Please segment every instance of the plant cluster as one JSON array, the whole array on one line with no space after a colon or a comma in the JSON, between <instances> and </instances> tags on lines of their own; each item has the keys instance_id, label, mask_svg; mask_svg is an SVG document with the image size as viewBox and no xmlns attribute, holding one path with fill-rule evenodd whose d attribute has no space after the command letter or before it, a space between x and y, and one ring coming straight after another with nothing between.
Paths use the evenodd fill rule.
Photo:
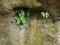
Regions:
<instances>
[{"instance_id":1,"label":"plant cluster","mask_svg":"<svg viewBox=\"0 0 60 45\"><path fill-rule=\"evenodd\" d=\"M27 15L29 14L23 10L21 10L17 12L18 14L19 15L15 16L15 21L17 25L19 25L20 28L26 27L27 25L27 19L26 15ZM26 13L27 13L28 14L26 14Z\"/></svg>"},{"instance_id":2,"label":"plant cluster","mask_svg":"<svg viewBox=\"0 0 60 45\"><path fill-rule=\"evenodd\" d=\"M27 17L25 16L29 15L29 13L21 9L22 10L17 11L18 15L17 13L17 16L15 16L15 21L17 25L19 25L20 28L26 27L27 25ZM49 14L47 11L45 12L41 12L41 14L44 18L48 18Z\"/></svg>"},{"instance_id":3,"label":"plant cluster","mask_svg":"<svg viewBox=\"0 0 60 45\"><path fill-rule=\"evenodd\" d=\"M41 14L44 18L48 18L49 14L48 12L41 12Z\"/></svg>"}]
</instances>

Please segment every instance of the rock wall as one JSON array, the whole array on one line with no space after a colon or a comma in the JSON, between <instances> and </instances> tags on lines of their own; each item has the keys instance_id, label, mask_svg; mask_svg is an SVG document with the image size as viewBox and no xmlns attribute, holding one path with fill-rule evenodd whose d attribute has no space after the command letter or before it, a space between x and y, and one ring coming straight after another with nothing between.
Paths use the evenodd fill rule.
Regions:
<instances>
[{"instance_id":1,"label":"rock wall","mask_svg":"<svg viewBox=\"0 0 60 45\"><path fill-rule=\"evenodd\" d=\"M60 43L60 33L59 35L60 31L60 15L59 17L60 13L60 9L59 11L60 8L59 3L60 5L60 1L58 0L48 0L50 1L47 0L43 1L45 0L0 0L0 45L60 45L59 41ZM13 9L15 7L25 7L29 9L30 11L30 16L28 18L28 27L23 29L20 29L19 26L12 22L13 19L16 13ZM41 16L40 17L40 12L42 11L39 11L44 9L46 10L50 13L50 17L49 15L48 19L46 19ZM34 11L31 11L32 10Z\"/></svg>"}]
</instances>

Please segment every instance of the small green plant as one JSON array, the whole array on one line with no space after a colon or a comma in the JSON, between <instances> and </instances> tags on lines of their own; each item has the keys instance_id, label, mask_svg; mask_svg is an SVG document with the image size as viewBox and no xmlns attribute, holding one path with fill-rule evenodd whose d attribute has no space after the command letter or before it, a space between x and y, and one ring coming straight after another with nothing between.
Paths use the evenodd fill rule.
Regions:
<instances>
[{"instance_id":1,"label":"small green plant","mask_svg":"<svg viewBox=\"0 0 60 45\"><path fill-rule=\"evenodd\" d=\"M49 14L48 12L41 12L41 14L44 18L48 18Z\"/></svg>"},{"instance_id":2,"label":"small green plant","mask_svg":"<svg viewBox=\"0 0 60 45\"><path fill-rule=\"evenodd\" d=\"M26 16L25 12L26 13L24 10L20 10L19 12L18 10L18 14L15 18L17 26L18 24L21 28L27 26L27 18L24 16ZM29 14L28 12L27 15Z\"/></svg>"}]
</instances>

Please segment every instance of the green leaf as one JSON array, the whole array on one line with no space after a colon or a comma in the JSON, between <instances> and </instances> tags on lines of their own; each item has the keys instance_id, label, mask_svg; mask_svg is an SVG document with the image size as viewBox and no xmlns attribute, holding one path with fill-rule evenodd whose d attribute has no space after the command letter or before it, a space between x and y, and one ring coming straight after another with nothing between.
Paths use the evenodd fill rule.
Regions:
<instances>
[{"instance_id":1,"label":"green leaf","mask_svg":"<svg viewBox=\"0 0 60 45\"><path fill-rule=\"evenodd\" d=\"M20 22L20 21L19 17L15 17L16 23L17 24L21 23Z\"/></svg>"},{"instance_id":2,"label":"green leaf","mask_svg":"<svg viewBox=\"0 0 60 45\"><path fill-rule=\"evenodd\" d=\"M21 11L21 15L25 16L25 13L22 9Z\"/></svg>"}]
</instances>

